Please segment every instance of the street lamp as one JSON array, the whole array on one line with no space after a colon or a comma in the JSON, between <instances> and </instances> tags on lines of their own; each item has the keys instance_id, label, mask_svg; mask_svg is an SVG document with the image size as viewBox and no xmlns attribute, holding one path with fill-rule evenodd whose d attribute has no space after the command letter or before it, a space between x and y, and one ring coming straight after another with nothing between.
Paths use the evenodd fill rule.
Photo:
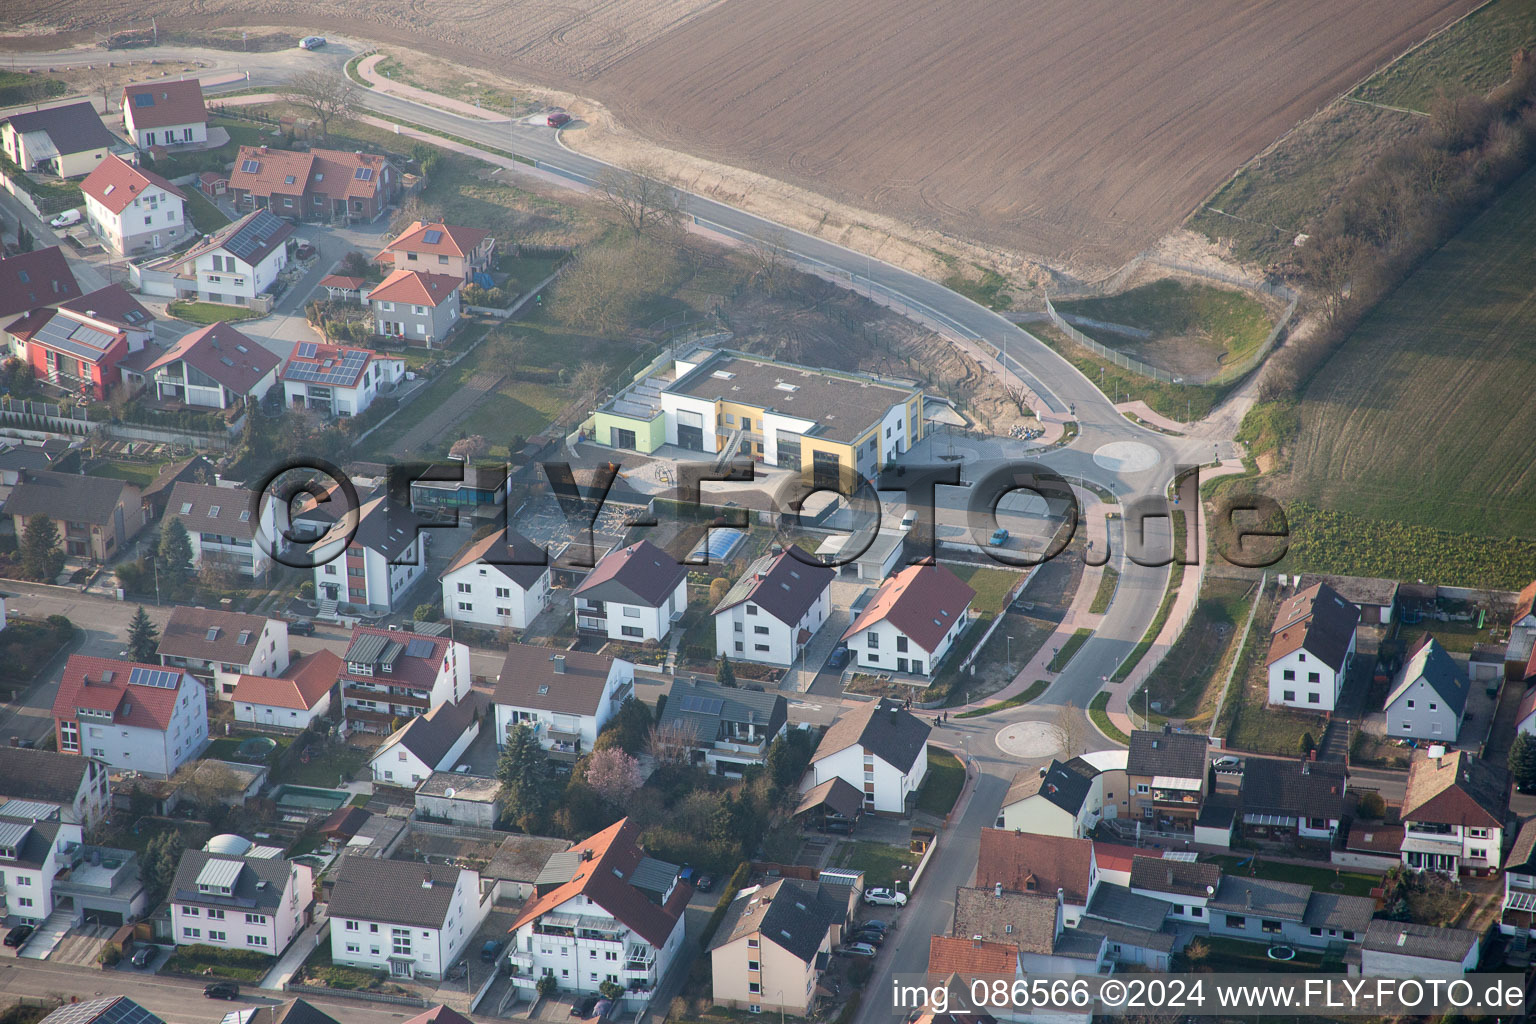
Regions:
<instances>
[{"instance_id":1,"label":"street lamp","mask_svg":"<svg viewBox=\"0 0 1536 1024\"><path fill-rule=\"evenodd\" d=\"M780 1005L781 1017L781 1024L784 1024L785 1017L784 1004L783 1000L784 996L782 988L777 991L776 995Z\"/></svg>"},{"instance_id":2,"label":"street lamp","mask_svg":"<svg viewBox=\"0 0 1536 1024\"><path fill-rule=\"evenodd\" d=\"M1014 638L1010 635L1005 637L1006 642L1007 662L1009 671L1012 672L1011 651L1011 643Z\"/></svg>"}]
</instances>

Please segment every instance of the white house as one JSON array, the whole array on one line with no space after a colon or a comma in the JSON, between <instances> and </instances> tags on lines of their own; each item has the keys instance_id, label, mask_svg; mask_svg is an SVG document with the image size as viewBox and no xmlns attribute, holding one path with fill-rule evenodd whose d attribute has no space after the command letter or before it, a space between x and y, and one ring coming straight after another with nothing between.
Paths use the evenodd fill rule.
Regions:
<instances>
[{"instance_id":1,"label":"white house","mask_svg":"<svg viewBox=\"0 0 1536 1024\"><path fill-rule=\"evenodd\" d=\"M133 165L110 153L81 183L86 219L95 233L110 250L122 256L171 247L195 231L185 215L185 192L153 172Z\"/></svg>"},{"instance_id":2,"label":"white house","mask_svg":"<svg viewBox=\"0 0 1536 1024\"><path fill-rule=\"evenodd\" d=\"M233 690L229 696L236 721L301 730L330 711L337 682L343 667L340 657L328 650L323 649L293 661L285 670L274 676L243 674L237 676Z\"/></svg>"},{"instance_id":3,"label":"white house","mask_svg":"<svg viewBox=\"0 0 1536 1024\"><path fill-rule=\"evenodd\" d=\"M363 608L374 614L394 611L403 597L426 572L425 531L416 531L412 517L391 515L385 494L368 497L357 511L354 532L352 514L342 516L318 539L309 546L316 597L321 601Z\"/></svg>"},{"instance_id":4,"label":"white house","mask_svg":"<svg viewBox=\"0 0 1536 1024\"><path fill-rule=\"evenodd\" d=\"M107 816L110 806L110 773L105 763L93 758L28 748L0 745L0 814L6 813L5 806L12 801L49 803L60 807L61 821L91 829Z\"/></svg>"},{"instance_id":5,"label":"white house","mask_svg":"<svg viewBox=\"0 0 1536 1024\"><path fill-rule=\"evenodd\" d=\"M304 926L313 897L313 869L306 864L277 857L230 856L189 849L183 853L168 894L174 940L177 945L208 945L223 949L246 950L272 956L282 953Z\"/></svg>"},{"instance_id":6,"label":"white house","mask_svg":"<svg viewBox=\"0 0 1536 1024\"><path fill-rule=\"evenodd\" d=\"M288 629L286 621L242 613L188 606L176 606L166 623L157 648L161 663L168 667L184 669L212 683L212 696L228 700L240 675L278 676L288 669L290 662Z\"/></svg>"},{"instance_id":7,"label":"white house","mask_svg":"<svg viewBox=\"0 0 1536 1024\"><path fill-rule=\"evenodd\" d=\"M505 746L508 731L522 723L535 730L541 747L557 759L575 761L583 752L591 750L599 732L633 691L634 667L631 662L598 654L518 644L511 644L493 695L498 748Z\"/></svg>"},{"instance_id":8,"label":"white house","mask_svg":"<svg viewBox=\"0 0 1536 1024\"><path fill-rule=\"evenodd\" d=\"M875 672L892 672L931 677L969 621L969 608L976 591L945 567L935 564L915 564L902 569L882 584L875 596L842 636L859 668Z\"/></svg>"},{"instance_id":9,"label":"white house","mask_svg":"<svg viewBox=\"0 0 1536 1024\"><path fill-rule=\"evenodd\" d=\"M638 643L665 638L673 623L682 617L687 606L686 569L660 548L648 541L641 541L604 555L573 592L575 622L579 631L595 632L614 640Z\"/></svg>"},{"instance_id":10,"label":"white house","mask_svg":"<svg viewBox=\"0 0 1536 1024\"><path fill-rule=\"evenodd\" d=\"M927 766L927 740L932 728L893 699L881 698L844 713L825 732L811 762L814 785L838 776L864 793L866 811L903 814L925 777Z\"/></svg>"},{"instance_id":11,"label":"white house","mask_svg":"<svg viewBox=\"0 0 1536 1024\"><path fill-rule=\"evenodd\" d=\"M1213 863L1152 856L1133 855L1128 887L1134 893L1169 903L1171 917L1178 923L1200 926L1208 924L1207 905L1215 897L1222 878L1220 867Z\"/></svg>"},{"instance_id":12,"label":"white house","mask_svg":"<svg viewBox=\"0 0 1536 1024\"><path fill-rule=\"evenodd\" d=\"M1367 978L1392 977L1431 978L1466 975L1476 970L1481 950L1481 935L1475 931L1382 919L1372 921L1366 931L1361 950L1360 976ZM1356 973L1352 965L1349 972Z\"/></svg>"},{"instance_id":13,"label":"white house","mask_svg":"<svg viewBox=\"0 0 1536 1024\"><path fill-rule=\"evenodd\" d=\"M1405 830L1401 851L1403 863L1410 868L1456 874L1461 871L1490 873L1500 866L1504 822L1508 811L1507 787L1496 769L1465 751L1454 751L1435 757L1417 753L1411 765L1401 815Z\"/></svg>"},{"instance_id":14,"label":"white house","mask_svg":"<svg viewBox=\"0 0 1536 1024\"><path fill-rule=\"evenodd\" d=\"M276 528L277 501L263 501L258 517L253 515L252 501L255 496L245 489L183 480L174 483L165 511L165 516L180 518L188 533L192 548L194 568L217 562L241 576L262 579L272 567L272 546L281 540Z\"/></svg>"},{"instance_id":15,"label":"white house","mask_svg":"<svg viewBox=\"0 0 1536 1024\"><path fill-rule=\"evenodd\" d=\"M1105 936L1082 932L1066 921L1063 899L1054 891L1044 888L1034 891L982 886L956 888L952 932L973 944L1004 943L1014 948L1019 968L1026 974L1096 974L1108 968L1108 950ZM1010 972L1003 966L1004 977Z\"/></svg>"},{"instance_id":16,"label":"white house","mask_svg":"<svg viewBox=\"0 0 1536 1024\"><path fill-rule=\"evenodd\" d=\"M1435 639L1426 634L1398 672L1385 702L1387 736L1453 743L1457 740L1465 713L1470 684L1466 674Z\"/></svg>"},{"instance_id":17,"label":"white house","mask_svg":"<svg viewBox=\"0 0 1536 1024\"><path fill-rule=\"evenodd\" d=\"M395 720L406 721L441 705L461 703L469 695L471 680L469 648L444 636L429 636L359 625L353 631L340 679L344 716L350 728L375 733L392 733Z\"/></svg>"},{"instance_id":18,"label":"white house","mask_svg":"<svg viewBox=\"0 0 1536 1024\"><path fill-rule=\"evenodd\" d=\"M807 564L788 550L766 554L754 561L733 585L713 613L716 635L716 657L785 666L792 665L830 615L830 584L836 572L829 567Z\"/></svg>"},{"instance_id":19,"label":"white house","mask_svg":"<svg viewBox=\"0 0 1536 1024\"><path fill-rule=\"evenodd\" d=\"M479 929L493 903L492 887L484 886L475 870L401 860L388 860L343 855L336 869L329 907L331 956L333 963L388 972L392 977L440 979L462 954Z\"/></svg>"},{"instance_id":20,"label":"white house","mask_svg":"<svg viewBox=\"0 0 1536 1024\"><path fill-rule=\"evenodd\" d=\"M454 769L468 746L479 734L485 709L484 697L472 692L459 702L438 704L425 714L413 717L387 738L370 759L370 767L374 781L413 789L434 773Z\"/></svg>"},{"instance_id":21,"label":"white house","mask_svg":"<svg viewBox=\"0 0 1536 1024\"><path fill-rule=\"evenodd\" d=\"M250 305L256 297L271 288L288 261L287 243L293 232L293 226L264 209L257 209L209 235L186 252L174 263L178 276L175 284L178 297L223 304Z\"/></svg>"},{"instance_id":22,"label":"white house","mask_svg":"<svg viewBox=\"0 0 1536 1024\"><path fill-rule=\"evenodd\" d=\"M1054 759L1043 768L1028 767L1020 770L1007 793L997 820L997 827L1045 835L1084 839L1104 815L1104 792L1101 773L1079 757L1065 763Z\"/></svg>"},{"instance_id":23,"label":"white house","mask_svg":"<svg viewBox=\"0 0 1536 1024\"><path fill-rule=\"evenodd\" d=\"M73 654L68 660L52 707L58 751L96 758L121 771L134 770L153 776L169 776L182 764L196 757L209 742L205 686L185 670Z\"/></svg>"},{"instance_id":24,"label":"white house","mask_svg":"<svg viewBox=\"0 0 1536 1024\"><path fill-rule=\"evenodd\" d=\"M121 103L124 128L136 147L142 150L157 146L170 148L207 143L207 118L200 80L193 78L174 81L166 80L129 85L124 88Z\"/></svg>"},{"instance_id":25,"label":"white house","mask_svg":"<svg viewBox=\"0 0 1536 1024\"><path fill-rule=\"evenodd\" d=\"M225 321L186 334L166 349L148 348L131 354L118 364L124 378L133 384L143 383L154 400L176 402L199 408L228 409L243 402L259 402L275 384L281 359Z\"/></svg>"},{"instance_id":26,"label":"white house","mask_svg":"<svg viewBox=\"0 0 1536 1024\"><path fill-rule=\"evenodd\" d=\"M1355 649L1360 610L1321 581L1281 602L1272 630L1268 658L1268 703L1322 713L1333 712Z\"/></svg>"},{"instance_id":27,"label":"white house","mask_svg":"<svg viewBox=\"0 0 1536 1024\"><path fill-rule=\"evenodd\" d=\"M0 806L0 892L4 893L0 923L6 926L26 923L36 925L48 918L55 908L54 884L59 871L69 866L67 850L83 843L83 831L79 823L62 822L59 806L47 803L16 801L10 807Z\"/></svg>"},{"instance_id":28,"label":"white house","mask_svg":"<svg viewBox=\"0 0 1536 1024\"><path fill-rule=\"evenodd\" d=\"M440 576L443 616L456 622L492 628L524 629L549 606L551 576L546 554L521 535L503 528L467 544L453 558Z\"/></svg>"},{"instance_id":29,"label":"white house","mask_svg":"<svg viewBox=\"0 0 1536 1024\"><path fill-rule=\"evenodd\" d=\"M1504 894L1499 927L1502 934L1527 940L1536 937L1536 818L1524 824L1504 864Z\"/></svg>"},{"instance_id":30,"label":"white house","mask_svg":"<svg viewBox=\"0 0 1536 1024\"><path fill-rule=\"evenodd\" d=\"M667 972L684 939L683 912L693 891L680 877L679 866L648 857L638 844L639 829L625 818L567 851L551 856L539 878L539 897L525 905L511 927L507 959L513 970L513 986L532 991L542 976L554 977L562 991L596 993L605 981L624 988L623 1010L642 1010Z\"/></svg>"},{"instance_id":31,"label":"white house","mask_svg":"<svg viewBox=\"0 0 1536 1024\"><path fill-rule=\"evenodd\" d=\"M363 413L380 394L390 392L405 378L404 358L385 355L366 349L315 342L299 342L279 374L283 385L285 403L292 407L309 409L326 416L346 417Z\"/></svg>"}]
</instances>

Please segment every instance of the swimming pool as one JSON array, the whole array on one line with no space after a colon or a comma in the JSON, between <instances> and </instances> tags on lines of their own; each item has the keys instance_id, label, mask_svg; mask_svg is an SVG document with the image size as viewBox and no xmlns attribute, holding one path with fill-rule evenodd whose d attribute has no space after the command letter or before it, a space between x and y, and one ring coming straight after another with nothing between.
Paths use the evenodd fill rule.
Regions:
<instances>
[{"instance_id":1,"label":"swimming pool","mask_svg":"<svg viewBox=\"0 0 1536 1024\"><path fill-rule=\"evenodd\" d=\"M745 531L732 528L717 528L708 531L706 538L700 541L689 554L689 561L696 562L706 553L709 563L721 562L728 558L745 537Z\"/></svg>"},{"instance_id":2,"label":"swimming pool","mask_svg":"<svg viewBox=\"0 0 1536 1024\"><path fill-rule=\"evenodd\" d=\"M333 811L347 804L351 797L349 792L338 790L289 785L279 786L270 796L280 809Z\"/></svg>"}]
</instances>

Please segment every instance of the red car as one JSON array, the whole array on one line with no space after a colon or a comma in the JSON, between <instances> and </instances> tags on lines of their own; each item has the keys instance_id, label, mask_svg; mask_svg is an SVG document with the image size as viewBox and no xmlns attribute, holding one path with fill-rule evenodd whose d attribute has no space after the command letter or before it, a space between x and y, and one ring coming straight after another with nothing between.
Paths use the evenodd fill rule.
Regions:
<instances>
[{"instance_id":1,"label":"red car","mask_svg":"<svg viewBox=\"0 0 1536 1024\"><path fill-rule=\"evenodd\" d=\"M547 118L547 126L554 128L559 128L571 122L572 117L569 113L562 111L556 111L549 114Z\"/></svg>"}]
</instances>

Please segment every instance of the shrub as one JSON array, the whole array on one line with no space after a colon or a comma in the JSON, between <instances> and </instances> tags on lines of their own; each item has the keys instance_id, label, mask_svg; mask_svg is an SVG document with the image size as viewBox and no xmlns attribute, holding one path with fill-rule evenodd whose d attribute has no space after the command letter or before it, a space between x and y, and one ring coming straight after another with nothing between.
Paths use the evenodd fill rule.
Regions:
<instances>
[{"instance_id":1,"label":"shrub","mask_svg":"<svg viewBox=\"0 0 1536 1024\"><path fill-rule=\"evenodd\" d=\"M544 975L538 980L536 988L538 993L541 997L548 998L552 997L559 989L558 980L552 975Z\"/></svg>"},{"instance_id":2,"label":"shrub","mask_svg":"<svg viewBox=\"0 0 1536 1024\"><path fill-rule=\"evenodd\" d=\"M314 598L315 592L315 586L312 580L306 580L301 583L298 589L299 596L303 599L310 600Z\"/></svg>"},{"instance_id":3,"label":"shrub","mask_svg":"<svg viewBox=\"0 0 1536 1024\"><path fill-rule=\"evenodd\" d=\"M1358 815L1363 819L1376 821L1383 819L1386 812L1386 803L1384 799L1379 793L1372 791L1367 791L1360 797L1357 808Z\"/></svg>"},{"instance_id":4,"label":"shrub","mask_svg":"<svg viewBox=\"0 0 1536 1024\"><path fill-rule=\"evenodd\" d=\"M122 960L123 954L121 946L114 942L108 942L101 949L97 958L99 964L106 968L113 968Z\"/></svg>"},{"instance_id":5,"label":"shrub","mask_svg":"<svg viewBox=\"0 0 1536 1024\"><path fill-rule=\"evenodd\" d=\"M427 622L435 622L440 619L442 612L440 600L418 604L413 611L413 617L416 621Z\"/></svg>"}]
</instances>

